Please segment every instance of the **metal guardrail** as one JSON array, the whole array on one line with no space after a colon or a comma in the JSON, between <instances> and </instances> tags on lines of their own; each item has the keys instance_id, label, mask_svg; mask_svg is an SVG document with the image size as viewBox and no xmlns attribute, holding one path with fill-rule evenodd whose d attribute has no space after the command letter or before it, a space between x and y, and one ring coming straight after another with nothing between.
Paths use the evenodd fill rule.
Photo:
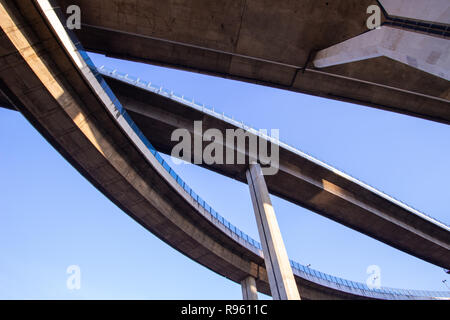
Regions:
<instances>
[{"instance_id":1,"label":"metal guardrail","mask_svg":"<svg viewBox=\"0 0 450 320\"><path fill-rule=\"evenodd\" d=\"M107 84L102 75L107 75L170 98L201 111L210 114L245 130L247 130L274 143L278 143L285 148L292 149L317 161L317 160L281 142L235 120L206 107L202 104L197 103L182 95L177 94L162 87L130 76L124 73L120 73L115 70L108 71L106 67L97 68L81 46L77 48L85 61L104 90L113 102L118 112L118 116L122 116L153 155L173 178L192 198L197 203L216 220L238 237L257 249L262 250L261 244L236 227L219 214L190 188L186 183L170 166L161 156L131 118ZM306 279L321 283L326 282L333 285L339 289L349 292L354 292L371 297L377 297L377 295L387 295L393 298L404 298L408 299L421 298L450 298L450 292L427 291L396 289L386 287L382 287L378 289L371 289L366 284L360 283L329 275L313 269L291 260L290 261L291 266L296 274Z\"/></svg>"},{"instance_id":2,"label":"metal guardrail","mask_svg":"<svg viewBox=\"0 0 450 320\"><path fill-rule=\"evenodd\" d=\"M220 113L215 111L213 107L209 107L197 101L193 98L177 93L162 86L130 75L126 73L118 72L117 69L112 69L102 66L97 70L102 74L120 80L149 91L171 99L192 108L215 117L242 129L252 133L278 145L283 148L301 156L317 164L346 178L388 200L421 217L450 231L449 225L407 204L384 192L379 190L365 182L352 176L340 169L332 166L314 156L289 145L282 141L269 136L263 132L245 124L243 121L238 121L231 117L226 116L224 112Z\"/></svg>"}]
</instances>

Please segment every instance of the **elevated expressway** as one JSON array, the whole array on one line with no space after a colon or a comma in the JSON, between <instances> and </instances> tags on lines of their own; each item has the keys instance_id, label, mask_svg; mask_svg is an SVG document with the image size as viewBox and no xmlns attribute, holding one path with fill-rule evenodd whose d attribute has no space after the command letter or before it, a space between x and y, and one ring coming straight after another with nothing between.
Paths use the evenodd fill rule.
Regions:
<instances>
[{"instance_id":1,"label":"elevated expressway","mask_svg":"<svg viewBox=\"0 0 450 320\"><path fill-rule=\"evenodd\" d=\"M447 268L450 264L450 227L410 207L364 183L284 143L279 143L279 170L277 174L264 176L270 193L313 211L383 242L391 246L434 264ZM194 121L203 121L203 132L211 128L219 129L224 136L227 129L245 129L252 135L261 136L258 131L212 110L179 94L144 80L137 79L116 71L104 69L101 71L113 91L146 136L151 137L152 143L158 151L169 154L178 141L171 141L171 134L175 129L184 128L188 130L194 135ZM246 165L209 164L203 163L202 166L242 182L246 183ZM203 148L211 142L203 142ZM265 140L270 138L262 135ZM194 164L194 158L189 160Z\"/></svg>"},{"instance_id":2,"label":"elevated expressway","mask_svg":"<svg viewBox=\"0 0 450 320\"><path fill-rule=\"evenodd\" d=\"M256 277L258 290L263 293L270 294L261 250L256 242L231 225L195 194L166 163L127 113L97 70L75 37L65 30L59 18L61 12L53 9L48 1L10 1L0 0L1 49L0 54L0 87L3 100L21 112L40 133L89 181L119 207L148 230L176 249L199 263L225 277L238 283L248 276ZM291 262L297 283L303 298L310 299L338 298L342 299L355 298L395 299L440 298L450 297L449 292L425 292L384 288L371 290L365 285L330 276Z\"/></svg>"},{"instance_id":3,"label":"elevated expressway","mask_svg":"<svg viewBox=\"0 0 450 320\"><path fill-rule=\"evenodd\" d=\"M450 124L450 68L449 43L450 7L447 0L332 0L263 1L257 0L196 1L122 0L57 0L63 9L73 4L81 6L82 26L76 33L85 49L118 58L165 66L280 88L387 110ZM371 5L380 5L382 30L368 30L366 23L370 16L366 10Z\"/></svg>"}]
</instances>

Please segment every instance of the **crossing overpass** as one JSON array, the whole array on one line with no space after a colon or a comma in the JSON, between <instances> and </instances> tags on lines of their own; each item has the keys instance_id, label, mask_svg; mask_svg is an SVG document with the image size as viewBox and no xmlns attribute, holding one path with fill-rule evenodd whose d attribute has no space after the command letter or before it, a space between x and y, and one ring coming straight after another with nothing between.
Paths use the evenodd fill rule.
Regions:
<instances>
[{"instance_id":1,"label":"crossing overpass","mask_svg":"<svg viewBox=\"0 0 450 320\"><path fill-rule=\"evenodd\" d=\"M277 174L264 176L269 190L272 194L299 205L419 258L445 268L450 265L450 227L401 202L333 167L316 159L293 147L283 143L278 143L280 148L279 155L279 169ZM243 129L257 136L261 136L258 131L212 110L171 90L162 88L148 81L138 79L116 70L101 70L111 88L143 133L152 139L152 143L158 151L169 155L178 141L171 141L171 135L174 130L182 128L187 129L194 137L194 121L202 121L204 131L212 128L220 130L225 137L227 129ZM223 160L218 163L200 165L231 178L246 183L246 164L225 164L225 150ZM193 143L190 162L194 164L194 146ZM203 149L211 142L203 142ZM262 136L265 140L270 141L270 137ZM247 144L245 152L247 156L249 149ZM239 152L234 148L233 153Z\"/></svg>"},{"instance_id":2,"label":"crossing overpass","mask_svg":"<svg viewBox=\"0 0 450 320\"><path fill-rule=\"evenodd\" d=\"M181 69L295 91L400 113L450 124L450 49L449 44L450 6L447 0L344 0L322 1L315 0L281 1L238 0L217 1L201 0L196 1L122 0L58 0L58 4L63 8L73 4L79 5L83 14L81 28L76 34L87 50L118 58ZM367 8L377 4L381 9L381 30L369 30L366 25L369 16Z\"/></svg>"},{"instance_id":3,"label":"crossing overpass","mask_svg":"<svg viewBox=\"0 0 450 320\"><path fill-rule=\"evenodd\" d=\"M169 167L123 107L90 60L80 43L61 24L59 11L53 9L48 1L37 1L30 5L29 1L2 1L0 3L1 46L0 59L0 86L3 100L21 112L50 143L84 176L119 207L147 229L179 251L212 270L238 283L248 276L256 278L259 292L270 294L266 271L260 245L223 219L207 204ZM413 298L441 298L450 296L445 292L423 292L385 288L371 290L364 285L330 276L291 262L297 284L304 298L314 299L327 298L376 298L380 299Z\"/></svg>"}]
</instances>

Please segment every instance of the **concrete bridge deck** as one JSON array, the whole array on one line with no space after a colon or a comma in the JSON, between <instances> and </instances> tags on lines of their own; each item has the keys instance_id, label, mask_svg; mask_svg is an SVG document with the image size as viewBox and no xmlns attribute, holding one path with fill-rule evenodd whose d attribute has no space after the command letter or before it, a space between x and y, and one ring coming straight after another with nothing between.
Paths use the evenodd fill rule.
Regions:
<instances>
[{"instance_id":1,"label":"concrete bridge deck","mask_svg":"<svg viewBox=\"0 0 450 320\"><path fill-rule=\"evenodd\" d=\"M59 19L61 15L58 9L54 10L49 1L11 1L0 0L0 40L2 50L0 54L0 83L3 98L22 113L35 127L81 174L125 212L164 241L192 259L229 279L238 282L250 275L256 278L259 291L268 294L268 284L261 252L255 244L212 212L210 208L168 167L116 98L77 40L65 30ZM322 274L299 265L295 269L296 280L305 299L338 298L436 298L450 296L443 291L438 293L384 289L376 290L366 290L363 285Z\"/></svg>"},{"instance_id":2,"label":"concrete bridge deck","mask_svg":"<svg viewBox=\"0 0 450 320\"><path fill-rule=\"evenodd\" d=\"M443 69L436 73L450 74L450 58L448 54L448 36L420 31L449 30L448 13L449 9L447 0L429 0L423 9L423 1L361 0L344 0L322 1L313 0L281 1L234 0L220 1L199 0L195 1L121 0L58 0L63 9L72 4L79 5L83 14L81 29L75 32L86 49L113 57L186 70L295 91L382 109L450 124L450 88L448 80L419 69L423 63L435 68L440 61ZM356 44L352 43L350 56L361 50L364 55L373 49L359 46L358 37L369 32L375 33L366 27L368 17L367 8L372 5L386 6L380 21L388 28L393 28L398 34L391 36L398 39L414 35L417 41L407 41L401 49L402 53L401 62L394 60L399 57L394 54L375 54L344 63L319 68L314 59L319 51L328 55L326 49L355 38ZM441 42L435 46L426 44L428 40ZM405 19L393 20L403 15L407 15ZM420 30L419 22L427 27ZM430 28L434 24L437 29ZM369 42L375 44L375 39Z\"/></svg>"},{"instance_id":3,"label":"concrete bridge deck","mask_svg":"<svg viewBox=\"0 0 450 320\"><path fill-rule=\"evenodd\" d=\"M445 268L450 266L450 227L422 213L362 182L288 145L281 143L279 170L276 175L265 177L270 192L275 195L320 214L405 252ZM257 134L257 130L251 128L202 106L185 100L180 94L173 94L171 90L155 87L143 80L136 82L131 78L125 78L123 73L104 70L105 78L125 108L146 136L151 137L152 143L158 151L169 154L178 141L171 141L171 134L175 129L184 128L194 134L194 121L203 121L203 132L210 128L220 129L224 136L227 129L243 128ZM246 183L246 165L230 164L219 164L201 164L201 166L242 182ZM192 149L192 164L194 162ZM210 142L203 142L204 146Z\"/></svg>"}]
</instances>

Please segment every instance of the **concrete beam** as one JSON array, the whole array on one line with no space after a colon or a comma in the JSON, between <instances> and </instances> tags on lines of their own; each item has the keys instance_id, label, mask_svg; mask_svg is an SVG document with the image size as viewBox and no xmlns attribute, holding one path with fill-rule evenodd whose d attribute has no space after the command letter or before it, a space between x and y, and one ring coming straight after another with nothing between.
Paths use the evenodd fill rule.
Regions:
<instances>
[{"instance_id":1,"label":"concrete beam","mask_svg":"<svg viewBox=\"0 0 450 320\"><path fill-rule=\"evenodd\" d=\"M369 5L376 4L376 0L343 0L327 1L307 0L266 2L234 0L224 1L200 1L181 0L177 1L133 0L112 1L108 0L57 0L63 10L70 5L79 5L82 12L82 28L75 31L85 49L117 58L180 69L299 92L405 114L448 124L450 120L448 105L450 94L447 81L387 58L372 59L353 64L347 64L325 70L312 69L309 57L311 52L328 47L366 32L367 9ZM379 73L380 65L385 72Z\"/></svg>"},{"instance_id":2,"label":"concrete beam","mask_svg":"<svg viewBox=\"0 0 450 320\"><path fill-rule=\"evenodd\" d=\"M257 223L258 229L263 250L264 258L270 286L271 293L274 300L300 300L300 296L293 274L275 214L260 165L256 163L251 163L246 173L248 183Z\"/></svg>"},{"instance_id":3,"label":"concrete beam","mask_svg":"<svg viewBox=\"0 0 450 320\"><path fill-rule=\"evenodd\" d=\"M28 1L0 0L0 27L5 36L0 37L0 66L0 82L6 86L10 100L54 147L91 183L121 209L148 230L177 250L212 270L238 283L248 275L258 276L257 284L259 291L269 295L267 276L259 250L255 250L200 208L151 154L136 134L122 117L112 122L113 104L83 60L77 59L76 50L65 32L51 32L50 27L61 22L44 18L53 14L53 7L30 6ZM358 289L330 283L324 286L325 281L299 272L296 276L304 297L308 299L359 298L363 297L378 298L393 298L390 294L358 291ZM48 1L41 0L39 6ZM57 30L65 30L59 26Z\"/></svg>"},{"instance_id":4,"label":"concrete beam","mask_svg":"<svg viewBox=\"0 0 450 320\"><path fill-rule=\"evenodd\" d=\"M384 56L397 61L447 80L450 80L450 41L444 38L435 37L423 34L385 26L383 26L379 29L376 29L327 48L318 52L313 62L315 67L322 68L379 57Z\"/></svg>"},{"instance_id":5,"label":"concrete beam","mask_svg":"<svg viewBox=\"0 0 450 320\"><path fill-rule=\"evenodd\" d=\"M247 277L241 281L242 292L243 296L243 300L258 300L257 290L256 285L256 281L254 277L250 276Z\"/></svg>"},{"instance_id":6,"label":"concrete beam","mask_svg":"<svg viewBox=\"0 0 450 320\"><path fill-rule=\"evenodd\" d=\"M297 150L280 147L280 169L276 175L264 177L271 193L295 204L306 208L355 230L428 262L445 267L450 265L449 244L449 229L446 225L428 217L420 212L357 180L336 169L322 163ZM210 114L183 105L170 99L142 89L128 83L109 78L106 80L118 98L145 135L151 137L152 144L158 151L170 154L176 142L170 141L170 135L176 128L184 128L192 132L192 120L203 120L204 130L212 128L219 129L224 135L227 129L237 129L238 127ZM240 165L226 166L218 164L203 165L206 168L241 182L247 183L246 171L249 165ZM187 119L191 119L190 124L186 124ZM302 297L306 294L302 290Z\"/></svg>"}]
</instances>

